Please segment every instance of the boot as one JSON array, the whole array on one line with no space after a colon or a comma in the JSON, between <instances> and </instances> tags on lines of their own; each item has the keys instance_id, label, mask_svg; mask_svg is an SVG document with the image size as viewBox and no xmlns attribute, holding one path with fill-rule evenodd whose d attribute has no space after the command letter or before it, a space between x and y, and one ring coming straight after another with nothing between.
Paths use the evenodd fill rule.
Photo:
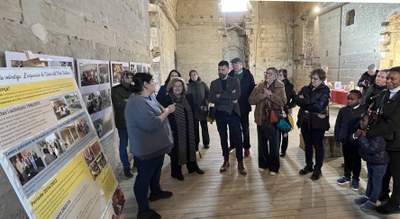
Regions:
<instances>
[{"instance_id":1,"label":"boot","mask_svg":"<svg viewBox=\"0 0 400 219\"><path fill-rule=\"evenodd\" d=\"M243 161L239 162L238 163L238 170L241 175L246 175L247 173L244 167Z\"/></svg>"},{"instance_id":2,"label":"boot","mask_svg":"<svg viewBox=\"0 0 400 219\"><path fill-rule=\"evenodd\" d=\"M223 164L220 169L220 172L224 172L229 168L230 164L229 165L229 160L225 160Z\"/></svg>"}]
</instances>

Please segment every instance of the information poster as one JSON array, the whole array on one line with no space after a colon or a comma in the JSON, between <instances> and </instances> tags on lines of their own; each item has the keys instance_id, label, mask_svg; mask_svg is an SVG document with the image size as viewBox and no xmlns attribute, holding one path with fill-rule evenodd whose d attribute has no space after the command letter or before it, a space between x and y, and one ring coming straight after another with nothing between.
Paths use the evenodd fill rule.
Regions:
<instances>
[{"instance_id":1,"label":"information poster","mask_svg":"<svg viewBox=\"0 0 400 219\"><path fill-rule=\"evenodd\" d=\"M49 55L41 54L33 54L34 58L42 58L48 60L50 68L51 67L67 67L72 69L72 72L75 72L73 62L74 61L72 57L58 56ZM6 68L7 67L24 67L23 65L23 61L26 61L26 57L24 53L20 52L5 51Z\"/></svg>"},{"instance_id":2,"label":"information poster","mask_svg":"<svg viewBox=\"0 0 400 219\"><path fill-rule=\"evenodd\" d=\"M112 133L114 128L112 107L111 102L110 68L108 61L81 59L77 59L78 75L78 81L80 89L85 105L93 123L98 137L102 140Z\"/></svg>"},{"instance_id":3,"label":"information poster","mask_svg":"<svg viewBox=\"0 0 400 219\"><path fill-rule=\"evenodd\" d=\"M122 76L123 71L131 69L130 68L130 66L128 62L111 62L111 72L112 82L112 86L116 86L116 85L120 84Z\"/></svg>"},{"instance_id":4,"label":"information poster","mask_svg":"<svg viewBox=\"0 0 400 219\"><path fill-rule=\"evenodd\" d=\"M111 167L106 158L95 128L90 120L74 78L74 74L70 68L0 68L0 122L0 162L11 184L30 218L119 218L125 200L123 194L117 187L117 182Z\"/></svg>"}]
</instances>

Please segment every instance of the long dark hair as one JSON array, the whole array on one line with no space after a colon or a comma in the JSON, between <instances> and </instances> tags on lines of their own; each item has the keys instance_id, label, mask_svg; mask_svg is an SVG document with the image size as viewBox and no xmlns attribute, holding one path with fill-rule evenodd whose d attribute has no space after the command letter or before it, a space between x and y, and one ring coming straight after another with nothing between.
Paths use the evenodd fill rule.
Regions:
<instances>
[{"instance_id":1,"label":"long dark hair","mask_svg":"<svg viewBox=\"0 0 400 219\"><path fill-rule=\"evenodd\" d=\"M143 90L143 83L145 82L150 83L154 76L149 73L136 73L133 77L132 81L134 84L132 88L133 92L136 94L138 94L142 92Z\"/></svg>"},{"instance_id":2,"label":"long dark hair","mask_svg":"<svg viewBox=\"0 0 400 219\"><path fill-rule=\"evenodd\" d=\"M169 82L171 77L171 74L175 72L176 73L178 74L178 77L181 77L181 74L175 69L174 69L170 71L168 76L164 83L166 85L168 85Z\"/></svg>"}]
</instances>

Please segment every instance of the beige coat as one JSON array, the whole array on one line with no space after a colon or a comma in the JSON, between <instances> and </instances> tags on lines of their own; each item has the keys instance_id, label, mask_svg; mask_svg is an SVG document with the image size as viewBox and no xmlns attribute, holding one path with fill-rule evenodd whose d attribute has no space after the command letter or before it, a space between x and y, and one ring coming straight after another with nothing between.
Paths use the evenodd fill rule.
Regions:
<instances>
[{"instance_id":1,"label":"beige coat","mask_svg":"<svg viewBox=\"0 0 400 219\"><path fill-rule=\"evenodd\" d=\"M264 93L264 89L262 89L266 86L266 82L262 82L255 87L250 95L249 99L249 103L252 105L256 105L255 111L254 112L254 116L255 122L258 126L262 126L263 122L264 120L265 122L265 110L264 105L265 99L263 95ZM276 80L272 83L274 83L274 88L272 91L273 94L267 98L272 102L276 104L271 104L272 108L277 110L278 113L286 103L287 101L285 92L284 85L281 81L277 80Z\"/></svg>"}]
</instances>

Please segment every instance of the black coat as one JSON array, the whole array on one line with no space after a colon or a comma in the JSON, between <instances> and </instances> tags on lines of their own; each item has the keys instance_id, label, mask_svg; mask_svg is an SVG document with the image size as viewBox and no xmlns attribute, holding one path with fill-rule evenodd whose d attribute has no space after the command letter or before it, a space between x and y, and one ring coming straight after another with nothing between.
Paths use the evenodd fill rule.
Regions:
<instances>
[{"instance_id":1,"label":"black coat","mask_svg":"<svg viewBox=\"0 0 400 219\"><path fill-rule=\"evenodd\" d=\"M362 75L357 84L358 86L363 88L365 90L372 85L376 83L375 82L376 74L380 71L378 70L377 69L375 75L372 76L368 74L368 71L367 71L364 73ZM364 82L364 81L368 82L364 85L362 82Z\"/></svg>"},{"instance_id":2,"label":"black coat","mask_svg":"<svg viewBox=\"0 0 400 219\"><path fill-rule=\"evenodd\" d=\"M241 114L248 114L251 110L251 106L248 100L251 93L256 85L254 79L253 75L251 73L248 69L243 68L243 72L242 73L243 75L241 80L240 81L240 86L241 92L240 96L238 100L239 105ZM229 76L234 77L234 71L232 70L229 74Z\"/></svg>"},{"instance_id":3,"label":"black coat","mask_svg":"<svg viewBox=\"0 0 400 219\"><path fill-rule=\"evenodd\" d=\"M386 86L382 87L377 86L375 83L373 85L369 87L363 95L362 99L362 103L368 107L380 93L386 90Z\"/></svg>"},{"instance_id":4,"label":"black coat","mask_svg":"<svg viewBox=\"0 0 400 219\"><path fill-rule=\"evenodd\" d=\"M132 85L126 86L124 86L121 82L120 84L113 87L112 86L111 92L112 100L114 111L115 124L117 128L126 128L126 123L124 114L125 108L127 101L126 101L133 92L132 89Z\"/></svg>"},{"instance_id":5,"label":"black coat","mask_svg":"<svg viewBox=\"0 0 400 219\"><path fill-rule=\"evenodd\" d=\"M366 135L369 137L384 137L387 142L387 151L393 151L400 152L400 106L400 92L398 92L394 95L392 99L389 99L390 95L390 91L386 91L381 93L376 99L374 103L375 103L375 107L378 111L379 115L378 117L377 124L370 128Z\"/></svg>"},{"instance_id":6,"label":"black coat","mask_svg":"<svg viewBox=\"0 0 400 219\"><path fill-rule=\"evenodd\" d=\"M313 86L311 84L303 87L299 92L295 99L295 103L300 107L298 115L297 126L300 127L304 122L308 122L308 113L316 113L327 114L327 108L329 104L330 98L330 90L325 84L321 84L313 90ZM305 98L299 98L300 94Z\"/></svg>"},{"instance_id":7,"label":"black coat","mask_svg":"<svg viewBox=\"0 0 400 219\"><path fill-rule=\"evenodd\" d=\"M353 133L358 129L361 116L366 110L365 106L360 106L356 109L346 106L342 108L341 108L336 119L334 130L334 137L335 141L340 142L346 144L350 142L353 143L352 136Z\"/></svg>"},{"instance_id":8,"label":"black coat","mask_svg":"<svg viewBox=\"0 0 400 219\"><path fill-rule=\"evenodd\" d=\"M286 96L287 100L287 102L285 106L285 109L290 109L295 107L296 105L295 103L296 93L294 89L294 85L287 79L284 79L282 82L284 83Z\"/></svg>"}]
</instances>

